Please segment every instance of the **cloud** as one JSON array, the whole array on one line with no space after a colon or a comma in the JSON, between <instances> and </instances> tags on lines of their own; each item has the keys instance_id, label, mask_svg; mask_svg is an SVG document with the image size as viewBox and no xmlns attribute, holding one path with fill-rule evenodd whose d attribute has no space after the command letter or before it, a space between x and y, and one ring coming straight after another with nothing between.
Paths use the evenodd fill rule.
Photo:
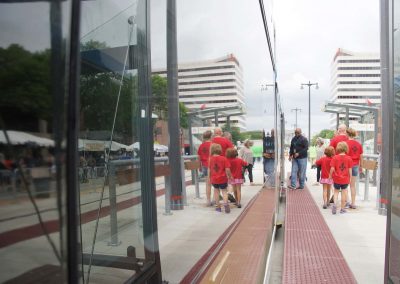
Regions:
<instances>
[{"instance_id":1,"label":"cloud","mask_svg":"<svg viewBox=\"0 0 400 284\"><path fill-rule=\"evenodd\" d=\"M273 2L273 10L270 9L272 1L264 0L269 19L272 12L276 30L276 53L278 73L278 81L282 105L287 121L287 127L294 123L295 115L290 109L297 107L302 108L301 120L308 123L308 89L300 90L300 84L310 81L319 83L320 89L311 91L312 132L329 127L330 115L321 112L321 106L330 96L330 64L338 47L356 51L379 52L379 0L329 0L325 1L313 0L281 0ZM180 62L195 61L217 58L232 52L236 55L243 69L247 112L247 129L269 128L273 125L272 118L273 109L272 105L273 91L261 91L261 84L273 83L273 74L258 1L205 0L201 1L186 0L177 2L178 22L178 57ZM165 64L165 13L165 1L152 1L152 26L157 28L152 35L153 65ZM308 125L304 125L303 130L306 134ZM274 28L270 27L271 35Z\"/></svg>"}]
</instances>

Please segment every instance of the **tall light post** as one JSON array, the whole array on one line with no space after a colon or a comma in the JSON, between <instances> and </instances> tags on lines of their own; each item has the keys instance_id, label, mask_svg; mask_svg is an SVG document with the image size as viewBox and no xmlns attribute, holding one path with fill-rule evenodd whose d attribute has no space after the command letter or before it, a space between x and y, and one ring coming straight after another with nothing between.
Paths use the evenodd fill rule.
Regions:
<instances>
[{"instance_id":1,"label":"tall light post","mask_svg":"<svg viewBox=\"0 0 400 284\"><path fill-rule=\"evenodd\" d=\"M276 85L272 84L262 84L261 87L261 91L265 91L268 90L268 87L273 87ZM266 109L264 109L264 113L266 113Z\"/></svg>"},{"instance_id":2,"label":"tall light post","mask_svg":"<svg viewBox=\"0 0 400 284\"><path fill-rule=\"evenodd\" d=\"M302 109L295 107L297 108L291 109L291 111L295 111L296 115L295 113L295 129L296 129L298 124L297 121L297 114L299 111L300 113Z\"/></svg>"},{"instance_id":3,"label":"tall light post","mask_svg":"<svg viewBox=\"0 0 400 284\"><path fill-rule=\"evenodd\" d=\"M318 83L311 83L310 81L307 83L301 83L301 89L304 89L304 86L308 86L309 104L308 125L308 138L310 144L311 142L311 107L310 90L311 86L315 85L317 90L319 88L318 85Z\"/></svg>"}]
</instances>

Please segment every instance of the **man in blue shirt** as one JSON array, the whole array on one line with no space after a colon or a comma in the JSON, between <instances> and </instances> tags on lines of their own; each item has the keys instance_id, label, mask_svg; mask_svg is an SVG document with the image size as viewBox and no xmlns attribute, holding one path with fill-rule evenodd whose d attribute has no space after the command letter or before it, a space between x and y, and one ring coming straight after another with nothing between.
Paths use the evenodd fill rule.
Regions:
<instances>
[{"instance_id":1,"label":"man in blue shirt","mask_svg":"<svg viewBox=\"0 0 400 284\"><path fill-rule=\"evenodd\" d=\"M295 136L292 138L291 143L289 155L289 161L292 161L291 179L291 183L287 188L294 189L304 189L305 181L305 177L307 165L307 160L308 142L307 138L303 136L300 128L296 128L295 132ZM299 187L296 188L297 176L299 179Z\"/></svg>"}]
</instances>

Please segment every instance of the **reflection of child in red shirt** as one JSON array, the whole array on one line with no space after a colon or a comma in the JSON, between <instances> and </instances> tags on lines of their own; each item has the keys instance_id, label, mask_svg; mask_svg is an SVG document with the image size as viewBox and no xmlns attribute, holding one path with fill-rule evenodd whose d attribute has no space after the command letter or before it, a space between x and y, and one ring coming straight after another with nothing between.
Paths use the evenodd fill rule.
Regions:
<instances>
[{"instance_id":1,"label":"reflection of child in red shirt","mask_svg":"<svg viewBox=\"0 0 400 284\"><path fill-rule=\"evenodd\" d=\"M327 209L329 205L330 196L331 190L331 186L333 183L333 179L329 178L331 165L332 156L334 155L335 151L333 147L329 146L330 147L325 148L324 152L325 156L316 161L315 165L321 167L321 172L320 183L322 184L323 188L323 199L324 203L323 205L323 209Z\"/></svg>"},{"instance_id":2,"label":"reflection of child in red shirt","mask_svg":"<svg viewBox=\"0 0 400 284\"><path fill-rule=\"evenodd\" d=\"M227 194L228 178L230 179L232 178L230 168L230 164L226 157L221 156L222 150L221 145L213 143L210 148L210 158L209 162L210 176L211 183L214 188L214 198L216 202L216 211L221 212L221 208L218 201L219 199L220 191L222 191L225 210L226 214L230 212L230 207L229 209Z\"/></svg>"},{"instance_id":3,"label":"reflection of child in red shirt","mask_svg":"<svg viewBox=\"0 0 400 284\"><path fill-rule=\"evenodd\" d=\"M248 165L248 163L243 160L239 158L237 158L238 154L237 150L233 148L228 148L226 152L226 156L231 165L230 169L232 174L232 179L228 182L232 185L236 201L237 208L241 208L241 203L240 205L241 197L241 185L242 185L244 181L243 174L243 167Z\"/></svg>"},{"instance_id":4,"label":"reflection of child in red shirt","mask_svg":"<svg viewBox=\"0 0 400 284\"><path fill-rule=\"evenodd\" d=\"M208 173L208 167L210 155L210 148L212 143L211 140L212 133L209 129L203 133L203 143L199 146L198 153L199 159L201 162L201 173L202 177L205 177L206 181L206 190L207 206L211 206L211 187L209 178Z\"/></svg>"},{"instance_id":5,"label":"reflection of child in red shirt","mask_svg":"<svg viewBox=\"0 0 400 284\"><path fill-rule=\"evenodd\" d=\"M346 155L348 148L347 144L344 142L339 142L337 146L336 151L337 155L333 156L331 163L330 178L333 178L334 186L335 190L334 195L334 204L332 209L332 213L336 215L336 202L339 192L341 192L341 208L340 213L344 213L346 212L345 208L345 204L347 199L347 188L350 182L350 178L352 170L352 166L353 162L351 158Z\"/></svg>"}]
</instances>

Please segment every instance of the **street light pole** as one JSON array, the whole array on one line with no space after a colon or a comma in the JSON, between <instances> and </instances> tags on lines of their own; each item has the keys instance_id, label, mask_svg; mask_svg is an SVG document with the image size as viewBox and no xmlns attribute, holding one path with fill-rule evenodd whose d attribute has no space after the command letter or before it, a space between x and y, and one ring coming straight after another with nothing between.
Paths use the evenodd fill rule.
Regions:
<instances>
[{"instance_id":1,"label":"street light pole","mask_svg":"<svg viewBox=\"0 0 400 284\"><path fill-rule=\"evenodd\" d=\"M297 118L297 114L298 110L300 113L302 109L296 107L295 109L291 109L291 111L295 111L296 115L295 113L295 128L297 128L298 123L296 122L298 122Z\"/></svg>"},{"instance_id":2,"label":"street light pole","mask_svg":"<svg viewBox=\"0 0 400 284\"><path fill-rule=\"evenodd\" d=\"M319 88L318 85L318 83L311 83L310 81L307 83L301 83L301 89L305 88L304 87L304 86L308 86L308 90L309 100L308 99L309 105L308 122L308 138L310 144L311 142L311 97L310 99L311 91L310 93L311 86L315 85L317 90Z\"/></svg>"},{"instance_id":3,"label":"street light pole","mask_svg":"<svg viewBox=\"0 0 400 284\"><path fill-rule=\"evenodd\" d=\"M275 85L273 84L263 84L265 85L261 85L261 91L265 91L268 90L268 87L275 87ZM264 109L264 113L266 113L266 109Z\"/></svg>"}]
</instances>

